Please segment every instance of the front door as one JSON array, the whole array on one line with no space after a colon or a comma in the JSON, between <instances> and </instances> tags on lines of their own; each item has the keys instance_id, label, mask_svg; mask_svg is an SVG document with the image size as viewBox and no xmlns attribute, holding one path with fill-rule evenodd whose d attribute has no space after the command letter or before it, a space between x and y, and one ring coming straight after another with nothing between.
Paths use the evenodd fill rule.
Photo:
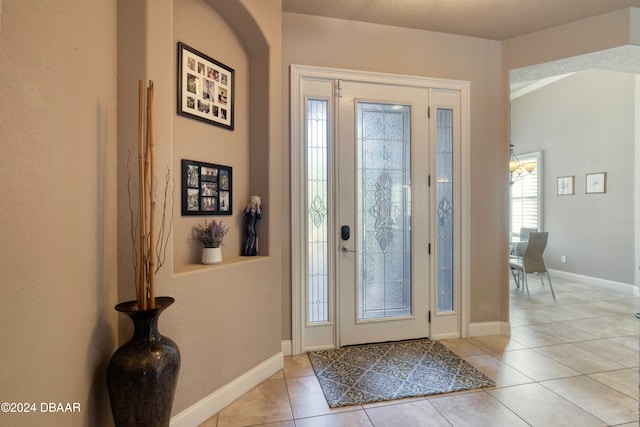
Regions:
<instances>
[{"instance_id":1,"label":"front door","mask_svg":"<svg viewBox=\"0 0 640 427\"><path fill-rule=\"evenodd\" d=\"M369 83L341 81L338 103L337 172L337 224L340 228L337 287L340 346L363 343L401 340L429 336L429 259L428 140L428 89Z\"/></svg>"},{"instance_id":2,"label":"front door","mask_svg":"<svg viewBox=\"0 0 640 427\"><path fill-rule=\"evenodd\" d=\"M426 337L435 339L460 337L466 330L465 294L468 290L468 191L467 167L468 137L468 83L452 81L301 66L292 66L291 107L291 174L292 354L361 343L390 341Z\"/></svg>"}]
</instances>

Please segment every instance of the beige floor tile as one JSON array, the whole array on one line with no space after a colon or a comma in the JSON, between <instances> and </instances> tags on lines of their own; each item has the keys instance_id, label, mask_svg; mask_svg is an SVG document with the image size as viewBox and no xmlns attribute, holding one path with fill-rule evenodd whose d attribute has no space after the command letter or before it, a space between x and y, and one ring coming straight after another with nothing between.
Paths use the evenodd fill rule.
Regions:
<instances>
[{"instance_id":1,"label":"beige floor tile","mask_svg":"<svg viewBox=\"0 0 640 427\"><path fill-rule=\"evenodd\" d=\"M440 340L439 342L452 351L461 357L465 357L465 356L485 354L486 352L468 341L463 339L448 339L446 340Z\"/></svg>"},{"instance_id":2,"label":"beige floor tile","mask_svg":"<svg viewBox=\"0 0 640 427\"><path fill-rule=\"evenodd\" d=\"M616 316L617 317L602 317L576 320L565 322L567 325L582 330L599 338L620 336L638 333L637 324L637 318L633 324L628 324L624 318Z\"/></svg>"},{"instance_id":3,"label":"beige floor tile","mask_svg":"<svg viewBox=\"0 0 640 427\"><path fill-rule=\"evenodd\" d=\"M539 313L537 309L533 308L529 308L525 309L513 310L510 313L510 319L516 321L522 325L530 325L553 322L551 320Z\"/></svg>"},{"instance_id":4,"label":"beige floor tile","mask_svg":"<svg viewBox=\"0 0 640 427\"><path fill-rule=\"evenodd\" d=\"M276 373L271 376L268 380L272 380L279 379L281 380L285 378L284 375L284 370L282 369Z\"/></svg>"},{"instance_id":5,"label":"beige floor tile","mask_svg":"<svg viewBox=\"0 0 640 427\"><path fill-rule=\"evenodd\" d=\"M441 340L443 344L497 382L496 388L382 402L333 409L329 408L307 356L285 357L284 367L269 379L205 422L200 427L258 426L263 427L397 427L445 425L458 426L504 426L535 425L582 426L610 424L619 427L638 427L638 390L640 339L640 321L633 316L640 311L640 298L604 290L594 285L561 279L554 280L557 299L553 301L547 285L541 287L538 278L532 275L530 283L532 298L528 299L523 291L511 288L510 295L512 337L494 336L463 339Z\"/></svg>"},{"instance_id":6,"label":"beige floor tile","mask_svg":"<svg viewBox=\"0 0 640 427\"><path fill-rule=\"evenodd\" d=\"M543 306L545 304L541 301L536 299L528 299L521 291L516 289L512 281L511 284L512 288L510 296L510 309L512 310L527 309L539 307Z\"/></svg>"},{"instance_id":7,"label":"beige floor tile","mask_svg":"<svg viewBox=\"0 0 640 427\"><path fill-rule=\"evenodd\" d=\"M338 408L329 408L325 397L317 379L314 375L305 377L292 378L286 380L288 390L292 409L295 419L311 417L340 412L353 411L362 407L358 405Z\"/></svg>"},{"instance_id":8,"label":"beige floor tile","mask_svg":"<svg viewBox=\"0 0 640 427\"><path fill-rule=\"evenodd\" d=\"M639 364L638 349L625 345L626 340L624 336L617 338L612 338L589 341L587 341L574 344L581 349L585 350L616 363L624 367L637 367ZM633 344L634 341L636 345L638 341L636 337L634 340L629 340L629 344Z\"/></svg>"},{"instance_id":9,"label":"beige floor tile","mask_svg":"<svg viewBox=\"0 0 640 427\"><path fill-rule=\"evenodd\" d=\"M637 351L640 351L640 335L635 334L633 335L621 336L617 337L613 337L609 339L615 345L620 345L628 347Z\"/></svg>"},{"instance_id":10,"label":"beige floor tile","mask_svg":"<svg viewBox=\"0 0 640 427\"><path fill-rule=\"evenodd\" d=\"M527 424L501 403L486 392L474 392L430 399L429 401L438 411L442 416L454 426L505 427L510 427L527 426Z\"/></svg>"},{"instance_id":11,"label":"beige floor tile","mask_svg":"<svg viewBox=\"0 0 640 427\"><path fill-rule=\"evenodd\" d=\"M625 369L615 371L603 372L590 375L588 376L597 381L631 397L637 400L639 399L639 386L638 369Z\"/></svg>"},{"instance_id":12,"label":"beige floor tile","mask_svg":"<svg viewBox=\"0 0 640 427\"><path fill-rule=\"evenodd\" d=\"M615 305L625 310L626 313L634 314L640 311L640 298L634 297L630 298L626 297L613 301L609 301L610 303Z\"/></svg>"},{"instance_id":13,"label":"beige floor tile","mask_svg":"<svg viewBox=\"0 0 640 427\"><path fill-rule=\"evenodd\" d=\"M604 318L608 324L613 326L617 326L624 331L628 331L628 333L624 333L619 335L619 336L635 334L640 334L640 320L635 317L635 313L626 313Z\"/></svg>"},{"instance_id":14,"label":"beige floor tile","mask_svg":"<svg viewBox=\"0 0 640 427\"><path fill-rule=\"evenodd\" d=\"M580 375L580 373L558 362L543 355L532 349L525 349L505 352L501 354L495 355L498 359L532 379L536 381L542 381L556 378L560 378Z\"/></svg>"},{"instance_id":15,"label":"beige floor tile","mask_svg":"<svg viewBox=\"0 0 640 427\"><path fill-rule=\"evenodd\" d=\"M562 321L573 320L583 318L586 314L579 312L574 312L567 309L572 304L563 304L559 305L551 305L539 308L533 309L537 315L538 315L549 321L555 322Z\"/></svg>"},{"instance_id":16,"label":"beige floor tile","mask_svg":"<svg viewBox=\"0 0 640 427\"><path fill-rule=\"evenodd\" d=\"M557 339L565 343L577 342L601 338L598 336L584 331L584 330L568 325L567 322L553 322L550 323L531 325L532 328L552 336Z\"/></svg>"},{"instance_id":17,"label":"beige floor tile","mask_svg":"<svg viewBox=\"0 0 640 427\"><path fill-rule=\"evenodd\" d=\"M203 423L202 423L197 427L217 427L218 415L217 413L216 415L215 415L207 420Z\"/></svg>"},{"instance_id":18,"label":"beige floor tile","mask_svg":"<svg viewBox=\"0 0 640 427\"><path fill-rule=\"evenodd\" d=\"M585 303L568 304L564 304L560 306L565 312L573 318L567 320L574 320L586 318L591 318L600 315L600 312L597 311L597 307L594 307L595 302L583 302Z\"/></svg>"},{"instance_id":19,"label":"beige floor tile","mask_svg":"<svg viewBox=\"0 0 640 427\"><path fill-rule=\"evenodd\" d=\"M621 369L623 366L584 349L577 344L563 344L537 348L536 351L552 359L557 361L570 368L583 374L588 374L605 371Z\"/></svg>"},{"instance_id":20,"label":"beige floor tile","mask_svg":"<svg viewBox=\"0 0 640 427\"><path fill-rule=\"evenodd\" d=\"M625 423L633 422L638 420L638 401L624 394L610 388L595 380L585 376L553 380L544 382L541 384L576 405L584 409L609 425L615 425Z\"/></svg>"},{"instance_id":21,"label":"beige floor tile","mask_svg":"<svg viewBox=\"0 0 640 427\"><path fill-rule=\"evenodd\" d=\"M295 421L291 420L292 421L287 421L271 423L262 424L258 427L295 427Z\"/></svg>"},{"instance_id":22,"label":"beige floor tile","mask_svg":"<svg viewBox=\"0 0 640 427\"><path fill-rule=\"evenodd\" d=\"M359 410L355 411L347 412L301 419L296 419L295 423L296 427L373 427L373 425L364 411L365 410Z\"/></svg>"},{"instance_id":23,"label":"beige floor tile","mask_svg":"<svg viewBox=\"0 0 640 427\"><path fill-rule=\"evenodd\" d=\"M501 402L512 411L531 425L544 427L551 426L605 426L604 422L537 383L528 384L486 391Z\"/></svg>"},{"instance_id":24,"label":"beige floor tile","mask_svg":"<svg viewBox=\"0 0 640 427\"><path fill-rule=\"evenodd\" d=\"M620 298L623 294L612 291L601 290L594 286L591 290L581 291L581 296L593 302L610 300Z\"/></svg>"},{"instance_id":25,"label":"beige floor tile","mask_svg":"<svg viewBox=\"0 0 640 427\"><path fill-rule=\"evenodd\" d=\"M484 373L493 380L494 380L497 388L511 386L520 384L530 383L534 381L520 372L504 363L491 355L485 354L486 355L468 356L463 358Z\"/></svg>"},{"instance_id":26,"label":"beige floor tile","mask_svg":"<svg viewBox=\"0 0 640 427\"><path fill-rule=\"evenodd\" d=\"M467 341L474 345L491 354L500 353L511 350L523 349L527 347L507 336L501 335L493 335L491 336L484 336L467 338Z\"/></svg>"},{"instance_id":27,"label":"beige floor tile","mask_svg":"<svg viewBox=\"0 0 640 427\"><path fill-rule=\"evenodd\" d=\"M269 380L264 382L244 395L220 412L218 418L218 427L234 427L263 424L284 421L293 420L293 416L291 410L285 380Z\"/></svg>"},{"instance_id":28,"label":"beige floor tile","mask_svg":"<svg viewBox=\"0 0 640 427\"><path fill-rule=\"evenodd\" d=\"M450 427L449 423L435 408L429 401L425 400L415 401L390 405L374 407L365 407L365 411L375 427L419 427L423 426L438 427Z\"/></svg>"},{"instance_id":29,"label":"beige floor tile","mask_svg":"<svg viewBox=\"0 0 640 427\"><path fill-rule=\"evenodd\" d=\"M605 316L623 314L629 312L629 307L624 304L622 300L615 300L613 301L600 301L587 304L588 308L594 313L598 313L598 316Z\"/></svg>"},{"instance_id":30,"label":"beige floor tile","mask_svg":"<svg viewBox=\"0 0 640 427\"><path fill-rule=\"evenodd\" d=\"M588 295L578 294L570 290L564 288L559 292L557 288L555 287L557 298L556 303L564 305L578 304L582 303L586 303L594 301L594 298Z\"/></svg>"},{"instance_id":31,"label":"beige floor tile","mask_svg":"<svg viewBox=\"0 0 640 427\"><path fill-rule=\"evenodd\" d=\"M526 326L528 326L527 325L523 323L518 321L519 320L510 319L510 323L511 327Z\"/></svg>"},{"instance_id":32,"label":"beige floor tile","mask_svg":"<svg viewBox=\"0 0 640 427\"><path fill-rule=\"evenodd\" d=\"M417 401L421 401L429 398L433 396L419 396L415 397L411 397L399 399L390 400L382 401L367 403L362 404L363 409L377 408L378 407L394 405L413 402Z\"/></svg>"},{"instance_id":33,"label":"beige floor tile","mask_svg":"<svg viewBox=\"0 0 640 427\"><path fill-rule=\"evenodd\" d=\"M306 353L301 355L291 356L284 358L284 374L285 378L292 378L304 376L314 376L315 374L312 365Z\"/></svg>"},{"instance_id":34,"label":"beige floor tile","mask_svg":"<svg viewBox=\"0 0 640 427\"><path fill-rule=\"evenodd\" d=\"M511 327L511 338L524 345L531 348L563 343L562 341L552 336L528 326Z\"/></svg>"}]
</instances>

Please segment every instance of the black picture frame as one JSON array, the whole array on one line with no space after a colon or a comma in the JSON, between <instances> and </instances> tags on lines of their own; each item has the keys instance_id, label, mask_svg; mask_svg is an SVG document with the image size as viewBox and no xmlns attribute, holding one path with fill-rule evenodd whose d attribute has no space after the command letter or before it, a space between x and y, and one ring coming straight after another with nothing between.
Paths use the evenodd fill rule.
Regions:
<instances>
[{"instance_id":1,"label":"black picture frame","mask_svg":"<svg viewBox=\"0 0 640 427\"><path fill-rule=\"evenodd\" d=\"M182 197L182 215L232 215L232 167L228 166L183 159L181 163Z\"/></svg>"},{"instance_id":2,"label":"black picture frame","mask_svg":"<svg viewBox=\"0 0 640 427\"><path fill-rule=\"evenodd\" d=\"M234 122L235 70L181 42L178 42L178 83L177 110L178 114L218 126L233 130Z\"/></svg>"}]
</instances>

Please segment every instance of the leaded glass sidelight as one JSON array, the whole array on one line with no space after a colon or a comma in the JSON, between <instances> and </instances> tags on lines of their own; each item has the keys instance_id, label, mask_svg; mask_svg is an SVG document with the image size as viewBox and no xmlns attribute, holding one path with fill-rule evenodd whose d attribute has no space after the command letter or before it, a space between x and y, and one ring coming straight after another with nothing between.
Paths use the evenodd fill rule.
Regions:
<instances>
[{"instance_id":1,"label":"leaded glass sidelight","mask_svg":"<svg viewBox=\"0 0 640 427\"><path fill-rule=\"evenodd\" d=\"M307 319L309 323L324 323L329 321L329 277L328 228L328 100L322 100L308 99L307 104L306 118L307 126L306 132L307 168L306 174L307 186L307 213L306 226L308 235L307 240Z\"/></svg>"},{"instance_id":2,"label":"leaded glass sidelight","mask_svg":"<svg viewBox=\"0 0 640 427\"><path fill-rule=\"evenodd\" d=\"M404 106L358 102L357 107L357 217L358 255L357 277L358 307L358 319L368 319L406 316L411 314L411 268L410 131L410 106Z\"/></svg>"},{"instance_id":3,"label":"leaded glass sidelight","mask_svg":"<svg viewBox=\"0 0 640 427\"><path fill-rule=\"evenodd\" d=\"M436 152L436 190L437 212L436 230L437 240L437 308L438 312L454 311L454 299L453 290L454 286L453 269L453 220L454 216L453 191L454 184L453 179L453 109L437 109L437 120L436 127L437 131Z\"/></svg>"}]
</instances>

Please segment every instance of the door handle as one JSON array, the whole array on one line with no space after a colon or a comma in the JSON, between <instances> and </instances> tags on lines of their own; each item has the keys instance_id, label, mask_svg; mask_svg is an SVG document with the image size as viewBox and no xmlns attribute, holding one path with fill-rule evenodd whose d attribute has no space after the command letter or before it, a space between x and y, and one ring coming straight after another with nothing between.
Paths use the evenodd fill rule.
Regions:
<instances>
[{"instance_id":1,"label":"door handle","mask_svg":"<svg viewBox=\"0 0 640 427\"><path fill-rule=\"evenodd\" d=\"M344 253L352 252L355 253L356 251L357 250L350 249L348 245L342 245L341 248L341 252Z\"/></svg>"}]
</instances>

